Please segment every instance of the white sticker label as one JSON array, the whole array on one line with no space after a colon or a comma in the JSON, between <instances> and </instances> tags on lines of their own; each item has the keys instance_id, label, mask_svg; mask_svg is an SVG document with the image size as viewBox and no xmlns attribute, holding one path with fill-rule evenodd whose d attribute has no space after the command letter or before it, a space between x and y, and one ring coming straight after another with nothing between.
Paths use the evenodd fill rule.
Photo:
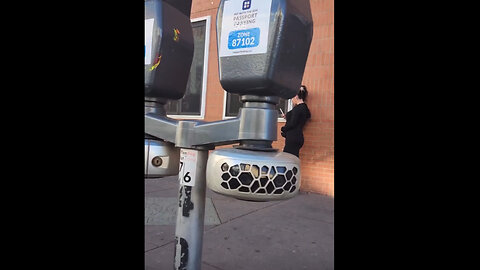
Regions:
<instances>
[{"instance_id":1,"label":"white sticker label","mask_svg":"<svg viewBox=\"0 0 480 270\"><path fill-rule=\"evenodd\" d=\"M219 55L220 57L267 53L267 51L271 4L272 0L225 0L224 4L220 42Z\"/></svg>"},{"instance_id":2,"label":"white sticker label","mask_svg":"<svg viewBox=\"0 0 480 270\"><path fill-rule=\"evenodd\" d=\"M196 170L198 151L194 150L186 149L181 149L180 152L179 178L181 186L182 185L191 186L195 186Z\"/></svg>"},{"instance_id":3,"label":"white sticker label","mask_svg":"<svg viewBox=\"0 0 480 270\"><path fill-rule=\"evenodd\" d=\"M145 20L145 65L150 65L152 56L151 54L152 50L153 34L154 18Z\"/></svg>"}]
</instances>

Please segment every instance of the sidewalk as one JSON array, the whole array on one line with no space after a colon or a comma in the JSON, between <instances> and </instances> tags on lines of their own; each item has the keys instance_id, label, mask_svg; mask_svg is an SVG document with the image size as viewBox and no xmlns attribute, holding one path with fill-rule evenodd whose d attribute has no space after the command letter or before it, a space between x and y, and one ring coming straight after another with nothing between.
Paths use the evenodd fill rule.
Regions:
<instances>
[{"instance_id":1,"label":"sidewalk","mask_svg":"<svg viewBox=\"0 0 480 270\"><path fill-rule=\"evenodd\" d=\"M202 261L202 270L261 270L334 269L334 232L333 228L334 220L334 207L333 198L317 194L300 192L296 197L285 201L261 202L252 202L239 200L214 193L207 188ZM145 179L145 270L152 270L173 269L176 210L178 206L175 202L178 195L178 187L177 176L158 179Z\"/></svg>"}]
</instances>

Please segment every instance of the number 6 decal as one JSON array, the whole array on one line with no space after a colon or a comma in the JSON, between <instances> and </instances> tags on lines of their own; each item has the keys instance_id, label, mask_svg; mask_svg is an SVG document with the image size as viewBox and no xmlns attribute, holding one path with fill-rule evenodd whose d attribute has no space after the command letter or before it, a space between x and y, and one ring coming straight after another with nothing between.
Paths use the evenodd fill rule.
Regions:
<instances>
[{"instance_id":1,"label":"number 6 decal","mask_svg":"<svg viewBox=\"0 0 480 270\"><path fill-rule=\"evenodd\" d=\"M191 181L191 177L189 175L190 172L188 172L184 175L183 180L186 184L187 183Z\"/></svg>"},{"instance_id":2,"label":"number 6 decal","mask_svg":"<svg viewBox=\"0 0 480 270\"><path fill-rule=\"evenodd\" d=\"M183 185L190 186L194 186L195 184L195 180L196 170L198 151L189 149L181 149L180 155L179 176L180 184Z\"/></svg>"}]
</instances>

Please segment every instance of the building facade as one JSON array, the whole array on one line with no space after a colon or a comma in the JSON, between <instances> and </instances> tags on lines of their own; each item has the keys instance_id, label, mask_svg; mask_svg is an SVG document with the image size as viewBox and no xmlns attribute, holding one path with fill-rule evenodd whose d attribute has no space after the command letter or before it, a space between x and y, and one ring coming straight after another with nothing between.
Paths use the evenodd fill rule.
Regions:
<instances>
[{"instance_id":1,"label":"building facade","mask_svg":"<svg viewBox=\"0 0 480 270\"><path fill-rule=\"evenodd\" d=\"M306 85L309 93L307 103L313 117L305 125L304 132L305 142L300 152L302 176L301 190L318 193L334 197L334 0L310 0L314 27L312 40L302 84ZM207 121L216 121L236 116L240 103L236 97L227 93L221 86L219 82L216 23L216 15L220 0L192 0L191 20L194 29L195 51L187 91L183 99L170 102L167 107L168 115L173 118L184 119L197 119ZM282 150L285 142L284 138L280 134L280 129L285 123L283 119L279 117L278 126L278 140L273 143L273 147ZM285 112L292 108L287 101L282 100L278 106Z\"/></svg>"}]
</instances>

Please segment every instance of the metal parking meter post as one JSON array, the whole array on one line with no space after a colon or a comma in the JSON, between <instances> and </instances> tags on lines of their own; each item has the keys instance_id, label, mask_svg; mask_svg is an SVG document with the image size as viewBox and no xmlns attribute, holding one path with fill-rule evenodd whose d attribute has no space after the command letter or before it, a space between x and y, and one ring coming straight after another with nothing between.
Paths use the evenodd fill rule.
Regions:
<instances>
[{"instance_id":1,"label":"metal parking meter post","mask_svg":"<svg viewBox=\"0 0 480 270\"><path fill-rule=\"evenodd\" d=\"M208 150L194 149L186 149L182 148L180 151L181 155L180 159L179 188L179 195L175 233L175 246L174 269L201 269L201 258L203 238L205 209L206 191L206 167L208 155Z\"/></svg>"},{"instance_id":2,"label":"metal parking meter post","mask_svg":"<svg viewBox=\"0 0 480 270\"><path fill-rule=\"evenodd\" d=\"M260 155L264 151L276 151L271 146L272 141L276 140L277 113L275 109L275 103L279 99L274 97L268 98L250 96L241 109L239 117L221 121L207 122L190 120L176 121L162 115L150 114L145 114L145 130L148 135L157 138L164 138L166 142L173 142L176 148L180 148L179 169L178 173L179 185L177 216L175 228L175 246L174 269L181 270L199 270L201 266L201 261L204 225L207 178L206 180L208 151L220 145L239 143L238 148L253 150L251 155Z\"/></svg>"}]
</instances>

